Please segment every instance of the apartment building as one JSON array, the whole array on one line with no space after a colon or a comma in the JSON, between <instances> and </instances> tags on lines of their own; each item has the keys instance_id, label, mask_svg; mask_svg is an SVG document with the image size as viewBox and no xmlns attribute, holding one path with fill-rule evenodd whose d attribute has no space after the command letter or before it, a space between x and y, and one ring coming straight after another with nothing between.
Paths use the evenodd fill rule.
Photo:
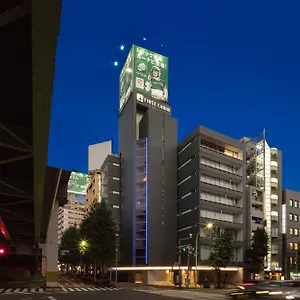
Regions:
<instances>
[{"instance_id":1,"label":"apartment building","mask_svg":"<svg viewBox=\"0 0 300 300\"><path fill-rule=\"evenodd\" d=\"M300 247L300 235L299 237L300 229L300 192L285 189L283 192L282 217L282 238L283 242L282 251L282 257L283 273L287 279L300 279L299 256L298 258Z\"/></svg>"},{"instance_id":2,"label":"apartment building","mask_svg":"<svg viewBox=\"0 0 300 300\"><path fill-rule=\"evenodd\" d=\"M205 265L212 251L215 240L222 231L227 230L231 231L234 240L233 244L234 264L242 266L244 249L243 244L246 234L243 229L243 223L245 216L244 206L245 200L245 186L246 172L245 145L241 142L199 125L178 147L178 221L178 239L181 246L186 245L190 245L195 247L197 234L200 232L199 250L201 259L200 263Z\"/></svg>"},{"instance_id":3,"label":"apartment building","mask_svg":"<svg viewBox=\"0 0 300 300\"><path fill-rule=\"evenodd\" d=\"M73 199L68 199L68 200L67 204L62 207L59 207L58 214L58 241L59 245L64 232L70 227L73 226L79 226L82 221L86 215L86 209L84 203Z\"/></svg>"},{"instance_id":4,"label":"apartment building","mask_svg":"<svg viewBox=\"0 0 300 300\"><path fill-rule=\"evenodd\" d=\"M248 218L246 220L246 227L248 247L251 243L251 238L257 227L261 227L265 229L269 237L269 247L270 251L265 260L264 266L265 276L271 279L280 279L282 272L282 256L281 223L282 187L282 153L276 148L271 148L266 141L265 130L252 139L245 137L240 140L246 144L246 157L247 169L246 173L247 189L247 204L246 209Z\"/></svg>"},{"instance_id":5,"label":"apartment building","mask_svg":"<svg viewBox=\"0 0 300 300\"><path fill-rule=\"evenodd\" d=\"M85 205L87 209L88 211L92 205L96 202L100 202L101 198L101 192L100 194L101 188L101 173L99 168L98 170L96 170L90 171L90 182L88 186L87 185L86 194Z\"/></svg>"}]
</instances>

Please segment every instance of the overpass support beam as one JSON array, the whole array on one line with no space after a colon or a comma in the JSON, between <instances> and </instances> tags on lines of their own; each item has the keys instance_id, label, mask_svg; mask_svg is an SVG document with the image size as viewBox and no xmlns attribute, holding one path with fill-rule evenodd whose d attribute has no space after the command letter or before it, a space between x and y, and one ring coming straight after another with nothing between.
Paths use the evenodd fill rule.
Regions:
<instances>
[{"instance_id":1,"label":"overpass support beam","mask_svg":"<svg viewBox=\"0 0 300 300\"><path fill-rule=\"evenodd\" d=\"M51 213L50 220L47 233L45 248L46 260L46 288L56 288L59 286L58 283L58 207L59 205L57 200L55 200Z\"/></svg>"}]
</instances>

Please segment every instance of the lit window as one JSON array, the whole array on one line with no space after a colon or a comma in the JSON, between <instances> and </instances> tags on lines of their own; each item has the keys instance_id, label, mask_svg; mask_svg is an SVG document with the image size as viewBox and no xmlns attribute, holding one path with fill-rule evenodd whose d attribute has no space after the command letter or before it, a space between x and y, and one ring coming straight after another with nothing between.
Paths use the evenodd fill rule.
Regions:
<instances>
[{"instance_id":1,"label":"lit window","mask_svg":"<svg viewBox=\"0 0 300 300\"><path fill-rule=\"evenodd\" d=\"M298 222L299 221L299 217L296 213L294 216L294 221Z\"/></svg>"},{"instance_id":2,"label":"lit window","mask_svg":"<svg viewBox=\"0 0 300 300\"><path fill-rule=\"evenodd\" d=\"M294 243L290 242L289 244L289 248L290 250L294 250Z\"/></svg>"},{"instance_id":3,"label":"lit window","mask_svg":"<svg viewBox=\"0 0 300 300\"><path fill-rule=\"evenodd\" d=\"M294 232L293 228L290 228L290 235L293 235Z\"/></svg>"},{"instance_id":4,"label":"lit window","mask_svg":"<svg viewBox=\"0 0 300 300\"><path fill-rule=\"evenodd\" d=\"M293 200L291 199L290 198L289 203L290 207L293 207Z\"/></svg>"},{"instance_id":5,"label":"lit window","mask_svg":"<svg viewBox=\"0 0 300 300\"><path fill-rule=\"evenodd\" d=\"M298 250L298 243L295 243L294 246L294 250Z\"/></svg>"},{"instance_id":6,"label":"lit window","mask_svg":"<svg viewBox=\"0 0 300 300\"><path fill-rule=\"evenodd\" d=\"M290 221L293 221L293 214L291 213L290 212L289 217Z\"/></svg>"},{"instance_id":7,"label":"lit window","mask_svg":"<svg viewBox=\"0 0 300 300\"><path fill-rule=\"evenodd\" d=\"M299 235L299 230L298 229L294 229L294 235L297 236Z\"/></svg>"},{"instance_id":8,"label":"lit window","mask_svg":"<svg viewBox=\"0 0 300 300\"><path fill-rule=\"evenodd\" d=\"M298 201L295 200L294 203L294 207L297 208L298 208L299 204L298 206Z\"/></svg>"},{"instance_id":9,"label":"lit window","mask_svg":"<svg viewBox=\"0 0 300 300\"><path fill-rule=\"evenodd\" d=\"M289 260L291 266L293 263L293 257L290 257Z\"/></svg>"}]
</instances>

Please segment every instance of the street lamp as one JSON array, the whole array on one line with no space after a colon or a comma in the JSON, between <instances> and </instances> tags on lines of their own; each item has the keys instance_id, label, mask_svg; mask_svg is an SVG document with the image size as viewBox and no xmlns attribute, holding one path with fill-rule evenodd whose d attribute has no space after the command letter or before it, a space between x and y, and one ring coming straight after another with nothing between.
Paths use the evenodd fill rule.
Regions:
<instances>
[{"instance_id":1,"label":"street lamp","mask_svg":"<svg viewBox=\"0 0 300 300\"><path fill-rule=\"evenodd\" d=\"M195 267L196 271L195 275L195 286L197 286L198 278L198 242L201 232L201 227L200 225L198 234L196 235L195 244ZM213 227L213 223L210 222L206 224L205 228L210 229ZM201 261L201 257L200 248L199 246L199 261Z\"/></svg>"}]
</instances>

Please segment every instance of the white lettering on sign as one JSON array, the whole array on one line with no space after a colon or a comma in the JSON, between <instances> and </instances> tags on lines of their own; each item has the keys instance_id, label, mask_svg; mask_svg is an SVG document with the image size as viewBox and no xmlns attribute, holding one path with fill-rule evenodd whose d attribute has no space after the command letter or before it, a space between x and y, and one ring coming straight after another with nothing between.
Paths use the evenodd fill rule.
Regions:
<instances>
[{"instance_id":1,"label":"white lettering on sign","mask_svg":"<svg viewBox=\"0 0 300 300\"><path fill-rule=\"evenodd\" d=\"M149 104L149 105L153 107L157 107L162 110L169 112L171 112L171 111L170 107L167 106L162 104L162 103L157 102L157 101L146 98L143 94L137 93L137 94L136 98L138 102L143 103Z\"/></svg>"}]
</instances>

